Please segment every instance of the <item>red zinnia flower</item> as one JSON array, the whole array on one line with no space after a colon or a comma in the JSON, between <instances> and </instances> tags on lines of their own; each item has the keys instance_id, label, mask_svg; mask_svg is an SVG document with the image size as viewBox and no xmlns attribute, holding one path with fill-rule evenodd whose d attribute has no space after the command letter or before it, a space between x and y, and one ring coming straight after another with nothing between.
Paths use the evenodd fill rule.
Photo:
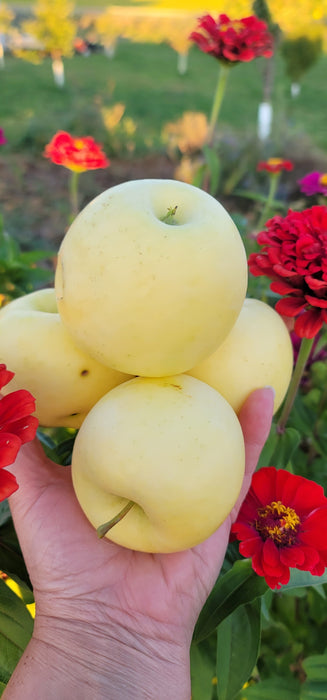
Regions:
<instances>
[{"instance_id":1,"label":"red zinnia flower","mask_svg":"<svg viewBox=\"0 0 327 700\"><path fill-rule=\"evenodd\" d=\"M7 140L5 136L4 131L1 127L0 129L0 145L3 145L7 143Z\"/></svg>"},{"instance_id":2,"label":"red zinnia flower","mask_svg":"<svg viewBox=\"0 0 327 700\"><path fill-rule=\"evenodd\" d=\"M279 589L281 584L287 584L290 577L290 568L295 568L310 572L314 575L322 575L327 565L327 545L326 541L327 515L327 499L324 495L323 488L314 482L276 467L263 467L253 475L251 486L239 513L237 520L232 527L232 531L240 541L239 550L242 556L252 558L252 567L257 574L264 577L269 587Z\"/></svg>"},{"instance_id":3,"label":"red zinnia flower","mask_svg":"<svg viewBox=\"0 0 327 700\"><path fill-rule=\"evenodd\" d=\"M273 174L278 174L284 170L291 171L294 167L292 162L288 160L285 160L281 158L276 157L274 158L270 158L266 161L260 161L257 165L257 171L267 171Z\"/></svg>"},{"instance_id":4,"label":"red zinnia flower","mask_svg":"<svg viewBox=\"0 0 327 700\"><path fill-rule=\"evenodd\" d=\"M50 159L53 163L61 165L75 172L81 173L93 169L106 168L110 163L100 145L91 137L72 137L69 133L62 131L58 131L44 149L44 156Z\"/></svg>"},{"instance_id":5,"label":"red zinnia flower","mask_svg":"<svg viewBox=\"0 0 327 700\"><path fill-rule=\"evenodd\" d=\"M266 222L266 231L259 232L257 240L262 247L261 252L251 254L248 261L250 272L255 276L264 275L273 280L270 286L271 290L285 297L277 302L276 309L280 314L289 317L297 317L293 328L300 337L313 338L327 320L327 206L314 206L301 212L290 210L284 218L278 215Z\"/></svg>"},{"instance_id":6,"label":"red zinnia flower","mask_svg":"<svg viewBox=\"0 0 327 700\"><path fill-rule=\"evenodd\" d=\"M220 14L216 21L211 15L207 14L199 19L198 24L202 32L198 31L191 32L190 39L194 41L202 51L211 55L220 60L229 64L234 64L240 62L248 62L259 56L270 57L273 55L273 37L269 32L266 23L255 16L251 16L236 20L231 20L226 14Z\"/></svg>"},{"instance_id":7,"label":"red zinnia flower","mask_svg":"<svg viewBox=\"0 0 327 700\"><path fill-rule=\"evenodd\" d=\"M35 410L35 401L31 394L25 390L17 390L6 395L0 398L0 502L17 490L18 486L15 477L4 469L15 461L20 448L25 443L32 440L35 436L38 425L38 419L31 415ZM5 364L0 364L0 390L14 377L14 373L7 370Z\"/></svg>"}]
</instances>

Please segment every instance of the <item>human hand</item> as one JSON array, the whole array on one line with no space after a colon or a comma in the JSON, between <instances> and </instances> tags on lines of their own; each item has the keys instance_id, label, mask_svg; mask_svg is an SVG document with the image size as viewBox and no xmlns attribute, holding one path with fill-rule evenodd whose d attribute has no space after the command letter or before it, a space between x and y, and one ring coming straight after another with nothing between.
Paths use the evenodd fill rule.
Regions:
<instances>
[{"instance_id":1,"label":"human hand","mask_svg":"<svg viewBox=\"0 0 327 700\"><path fill-rule=\"evenodd\" d=\"M107 540L98 540L95 531L84 516L73 491L70 468L58 466L47 459L37 441L25 446L21 451L13 468L20 487L9 501L15 525L34 590L36 605L35 631L32 646L34 658L52 650L58 664L58 657L68 676L72 662L90 678L89 696L81 677L84 695L78 691L81 698L109 697L119 700L125 697L121 683L127 683L132 668L134 691L130 698L190 698L188 664L189 647L195 623L202 607L219 573L228 543L230 528L247 491L260 453L269 432L273 407L273 392L269 389L254 391L242 408L239 417L244 434L246 450L246 473L238 501L229 517L209 539L190 550L171 554L148 554L125 549ZM4 697L19 698L14 694L22 671L21 663L17 674ZM25 698L52 697L48 689L44 695L35 696L35 687L31 688L31 695L25 694ZM61 699L72 697L72 689L66 685L68 695L58 693ZM167 691L167 677L173 683L174 691ZM94 695L94 683L99 685L100 695ZM146 668L145 678L142 682L138 675ZM159 689L162 676L165 684ZM112 694L105 695L109 686Z\"/></svg>"}]
</instances>

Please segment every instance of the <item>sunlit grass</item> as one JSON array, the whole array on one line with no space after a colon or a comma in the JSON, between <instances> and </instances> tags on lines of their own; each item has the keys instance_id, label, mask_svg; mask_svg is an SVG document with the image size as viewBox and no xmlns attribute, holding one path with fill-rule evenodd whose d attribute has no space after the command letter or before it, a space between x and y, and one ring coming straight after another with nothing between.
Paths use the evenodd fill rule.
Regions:
<instances>
[{"instance_id":1,"label":"sunlit grass","mask_svg":"<svg viewBox=\"0 0 327 700\"><path fill-rule=\"evenodd\" d=\"M158 138L165 123L178 118L187 110L196 110L210 113L212 95L217 81L219 66L217 62L194 48L190 51L188 73L181 77L177 71L177 54L167 45L136 44L121 40L114 58L110 60L100 52L86 58L78 56L65 60L66 84L62 90L54 85L49 58L37 66L9 56L6 60L6 67L1 73L1 89L0 122L13 148L39 148L50 138L55 130L66 129L78 133L88 131L100 139L106 134L101 115L101 107L110 107L117 102L125 103L125 115L133 119L137 126L138 148L145 142L158 146ZM284 74L282 61L278 57L273 96L277 134L307 134L316 146L327 149L327 134L325 126L325 116L327 108L327 93L320 87L324 83L327 61L325 55L304 77L300 96L293 101L289 93L289 82ZM231 70L220 119L221 128L245 134L255 133L258 103L262 100L264 59L237 66Z\"/></svg>"}]
</instances>

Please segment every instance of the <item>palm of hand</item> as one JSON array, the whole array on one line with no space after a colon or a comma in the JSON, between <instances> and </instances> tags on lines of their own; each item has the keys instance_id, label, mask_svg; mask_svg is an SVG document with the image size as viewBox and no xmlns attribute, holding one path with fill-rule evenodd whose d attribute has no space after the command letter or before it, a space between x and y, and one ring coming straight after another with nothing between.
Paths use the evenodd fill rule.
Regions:
<instances>
[{"instance_id":1,"label":"palm of hand","mask_svg":"<svg viewBox=\"0 0 327 700\"><path fill-rule=\"evenodd\" d=\"M38 610L45 606L48 614L79 614L83 619L107 616L110 620L136 628L139 633L141 626L147 634L160 624L169 630L181 625L190 637L197 617L218 574L228 541L230 525L233 515L205 542L188 551L166 555L154 555L135 552L118 546L106 540L98 540L95 532L84 516L73 492L70 469L53 464L45 456L39 444L35 443L24 446L15 465L15 473L21 488L10 498L16 528L35 593ZM245 481L240 498L244 498L252 472L269 429L272 409L272 392L263 390L252 395L242 410L240 418L246 440L247 464L248 476Z\"/></svg>"}]
</instances>

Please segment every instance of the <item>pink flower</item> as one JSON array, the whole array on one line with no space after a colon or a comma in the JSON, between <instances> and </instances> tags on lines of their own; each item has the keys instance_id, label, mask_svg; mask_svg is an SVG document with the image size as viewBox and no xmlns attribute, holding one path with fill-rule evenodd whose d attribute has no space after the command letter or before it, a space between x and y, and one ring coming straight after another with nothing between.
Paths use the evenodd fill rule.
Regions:
<instances>
[{"instance_id":1,"label":"pink flower","mask_svg":"<svg viewBox=\"0 0 327 700\"><path fill-rule=\"evenodd\" d=\"M1 127L0 129L0 145L3 145L7 143L7 140L4 134L4 131Z\"/></svg>"},{"instance_id":2,"label":"pink flower","mask_svg":"<svg viewBox=\"0 0 327 700\"><path fill-rule=\"evenodd\" d=\"M316 171L312 171L314 172L309 173L300 180L298 182L301 192L309 196L319 194L327 195L327 173L323 173Z\"/></svg>"}]
</instances>

